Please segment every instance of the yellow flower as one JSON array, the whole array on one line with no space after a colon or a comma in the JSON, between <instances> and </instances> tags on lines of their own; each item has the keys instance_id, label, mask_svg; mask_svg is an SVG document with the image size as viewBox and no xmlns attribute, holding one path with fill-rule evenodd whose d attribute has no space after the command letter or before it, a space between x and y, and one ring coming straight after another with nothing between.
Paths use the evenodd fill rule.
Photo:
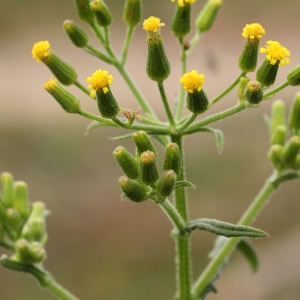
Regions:
<instances>
[{"instance_id":1,"label":"yellow flower","mask_svg":"<svg viewBox=\"0 0 300 300\"><path fill-rule=\"evenodd\" d=\"M254 23L250 24L247 24L243 29L242 36L246 39L251 39L249 40L257 39L261 39L265 32L264 28L258 23Z\"/></svg>"},{"instance_id":2,"label":"yellow flower","mask_svg":"<svg viewBox=\"0 0 300 300\"><path fill-rule=\"evenodd\" d=\"M98 69L100 70L95 71L92 75L87 78L87 82L90 82L90 85L87 87L91 89L90 96L94 98L95 92L98 91L102 90L104 94L108 93L110 91L109 90L108 86L112 84L114 78L112 78L114 77L107 72L109 71Z\"/></svg>"},{"instance_id":3,"label":"yellow flower","mask_svg":"<svg viewBox=\"0 0 300 300\"><path fill-rule=\"evenodd\" d=\"M195 91L200 92L204 83L204 75L202 74L197 74L199 73L195 70L192 70L191 72L183 74L183 75L180 80L180 83L183 84L183 89L187 90L188 92L192 94Z\"/></svg>"},{"instance_id":4,"label":"yellow flower","mask_svg":"<svg viewBox=\"0 0 300 300\"><path fill-rule=\"evenodd\" d=\"M150 16L152 17L150 17L144 21L143 26L144 30L154 32L158 32L161 26L164 26L165 24L160 22L160 19L156 17Z\"/></svg>"},{"instance_id":5,"label":"yellow flower","mask_svg":"<svg viewBox=\"0 0 300 300\"><path fill-rule=\"evenodd\" d=\"M180 7L184 7L186 3L187 4L192 4L197 0L177 0L179 8ZM170 0L173 2L175 2L175 0Z\"/></svg>"},{"instance_id":6,"label":"yellow flower","mask_svg":"<svg viewBox=\"0 0 300 300\"><path fill-rule=\"evenodd\" d=\"M267 43L266 47L260 49L260 53L266 53L266 59L269 60L271 65L275 65L279 60L279 66L289 65L288 64L290 63L290 59L286 57L290 55L290 51L286 48L282 46L279 42L270 40Z\"/></svg>"},{"instance_id":7,"label":"yellow flower","mask_svg":"<svg viewBox=\"0 0 300 300\"><path fill-rule=\"evenodd\" d=\"M39 42L34 44L33 48L32 49L32 54L34 59L38 62L39 62L45 58L47 58L48 57L51 50L50 49L50 43L47 41L41 41Z\"/></svg>"}]
</instances>

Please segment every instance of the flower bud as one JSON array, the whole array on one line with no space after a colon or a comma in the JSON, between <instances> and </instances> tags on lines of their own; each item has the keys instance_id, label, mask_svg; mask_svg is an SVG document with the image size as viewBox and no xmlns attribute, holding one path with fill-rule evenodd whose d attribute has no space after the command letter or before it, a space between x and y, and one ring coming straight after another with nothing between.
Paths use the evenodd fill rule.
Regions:
<instances>
[{"instance_id":1,"label":"flower bud","mask_svg":"<svg viewBox=\"0 0 300 300\"><path fill-rule=\"evenodd\" d=\"M63 27L66 33L72 42L76 47L82 48L86 46L88 42L88 34L74 22L70 20L66 20L63 24Z\"/></svg>"},{"instance_id":2,"label":"flower bud","mask_svg":"<svg viewBox=\"0 0 300 300\"><path fill-rule=\"evenodd\" d=\"M237 94L239 98L239 102L241 102L245 101L245 97L244 92L247 85L247 83L251 80L247 77L244 76L240 78L240 82L238 86L237 93Z\"/></svg>"},{"instance_id":3,"label":"flower bud","mask_svg":"<svg viewBox=\"0 0 300 300\"><path fill-rule=\"evenodd\" d=\"M187 109L189 109L192 113L196 114L200 114L206 111L208 107L209 101L208 101L206 93L202 90L200 92L190 93L187 94Z\"/></svg>"},{"instance_id":4,"label":"flower bud","mask_svg":"<svg viewBox=\"0 0 300 300\"><path fill-rule=\"evenodd\" d=\"M176 175L174 171L172 170L168 170L163 173L161 177L158 181L155 188L157 195L165 199L167 197L171 194L174 188L176 180Z\"/></svg>"},{"instance_id":5,"label":"flower bud","mask_svg":"<svg viewBox=\"0 0 300 300\"><path fill-rule=\"evenodd\" d=\"M46 82L45 81L44 87L46 91L50 93L61 106L67 113L78 113L80 110L80 103L78 99L72 94L66 90L60 85L58 81L53 78Z\"/></svg>"},{"instance_id":6,"label":"flower bud","mask_svg":"<svg viewBox=\"0 0 300 300\"><path fill-rule=\"evenodd\" d=\"M126 176L121 176L119 179L119 184L122 190L127 197L134 202L138 202L136 203L142 202L148 199L148 194L149 188L145 185L135 180L127 178Z\"/></svg>"},{"instance_id":7,"label":"flower bud","mask_svg":"<svg viewBox=\"0 0 300 300\"><path fill-rule=\"evenodd\" d=\"M13 208L7 208L5 212L5 222L7 227L9 227L10 231L10 232L19 233L20 226L22 225L23 221L19 212L19 211Z\"/></svg>"},{"instance_id":8,"label":"flower bud","mask_svg":"<svg viewBox=\"0 0 300 300\"><path fill-rule=\"evenodd\" d=\"M273 65L267 60L266 59L257 71L256 76L256 80L259 81L264 88L267 88L274 84L277 74L279 66L279 62L278 62Z\"/></svg>"},{"instance_id":9,"label":"flower bud","mask_svg":"<svg viewBox=\"0 0 300 300\"><path fill-rule=\"evenodd\" d=\"M294 163L296 158L299 153L300 147L300 137L298 136L294 136L290 138L290 139L286 144L283 149L282 156L283 163L288 167L292 166Z\"/></svg>"},{"instance_id":10,"label":"flower bud","mask_svg":"<svg viewBox=\"0 0 300 300\"><path fill-rule=\"evenodd\" d=\"M296 93L292 107L290 111L289 118L289 125L295 134L299 134L300 126L300 92Z\"/></svg>"},{"instance_id":11,"label":"flower bud","mask_svg":"<svg viewBox=\"0 0 300 300\"><path fill-rule=\"evenodd\" d=\"M271 144L273 145L275 144L284 145L286 140L287 130L286 126L282 125L278 125L275 130L272 134L271 137Z\"/></svg>"},{"instance_id":12,"label":"flower bud","mask_svg":"<svg viewBox=\"0 0 300 300\"><path fill-rule=\"evenodd\" d=\"M124 147L120 146L113 151L113 154L117 161L120 167L126 176L127 176L131 179L137 179L139 171L139 166L138 162Z\"/></svg>"},{"instance_id":13,"label":"flower bud","mask_svg":"<svg viewBox=\"0 0 300 300\"><path fill-rule=\"evenodd\" d=\"M247 101L252 104L258 104L262 101L263 97L263 90L260 83L256 81L249 81L246 86L246 88L244 94Z\"/></svg>"},{"instance_id":14,"label":"flower bud","mask_svg":"<svg viewBox=\"0 0 300 300\"><path fill-rule=\"evenodd\" d=\"M287 76L287 80L289 84L289 85L294 86L300 85L300 65L297 66L290 71L289 72Z\"/></svg>"},{"instance_id":15,"label":"flower bud","mask_svg":"<svg viewBox=\"0 0 300 300\"><path fill-rule=\"evenodd\" d=\"M272 107L271 118L270 129L270 133L273 134L278 126L286 126L285 115L285 106L283 101L281 100L277 100L273 102Z\"/></svg>"},{"instance_id":16,"label":"flower bud","mask_svg":"<svg viewBox=\"0 0 300 300\"><path fill-rule=\"evenodd\" d=\"M246 39L243 51L239 59L239 65L240 69L244 72L251 72L255 70L257 64L258 48L260 40L265 33L264 29L261 25L257 23L252 23L254 24L247 24L243 29L243 31L242 36Z\"/></svg>"},{"instance_id":17,"label":"flower bud","mask_svg":"<svg viewBox=\"0 0 300 300\"><path fill-rule=\"evenodd\" d=\"M3 190L2 200L5 207L11 207L13 206L14 184L13 176L9 173L8 172L4 172L1 174L2 192Z\"/></svg>"},{"instance_id":18,"label":"flower bud","mask_svg":"<svg viewBox=\"0 0 300 300\"><path fill-rule=\"evenodd\" d=\"M107 6L106 5L103 0L93 0L95 1L91 1L89 5L96 18L99 25L103 27L106 27L110 25L112 21L113 18L111 13Z\"/></svg>"},{"instance_id":19,"label":"flower bud","mask_svg":"<svg viewBox=\"0 0 300 300\"><path fill-rule=\"evenodd\" d=\"M38 62L43 61L61 83L65 85L70 85L75 82L77 78L77 74L74 68L58 57L50 48L50 44L47 40L34 44L32 51L33 58Z\"/></svg>"},{"instance_id":20,"label":"flower bud","mask_svg":"<svg viewBox=\"0 0 300 300\"><path fill-rule=\"evenodd\" d=\"M281 145L275 144L276 145L272 145L269 151L267 156L270 161L274 166L277 170L281 170L282 168L282 156L283 148Z\"/></svg>"},{"instance_id":21,"label":"flower bud","mask_svg":"<svg viewBox=\"0 0 300 300\"><path fill-rule=\"evenodd\" d=\"M46 256L46 254L45 250L41 244L37 242L33 242L29 243L25 239L21 239L16 242L16 249L17 253L16 258L17 260L25 263L32 264L38 263L44 260Z\"/></svg>"},{"instance_id":22,"label":"flower bud","mask_svg":"<svg viewBox=\"0 0 300 300\"><path fill-rule=\"evenodd\" d=\"M212 26L221 7L223 1L221 0L208 0L198 16L195 23L199 33L201 33L209 30Z\"/></svg>"},{"instance_id":23,"label":"flower bud","mask_svg":"<svg viewBox=\"0 0 300 300\"><path fill-rule=\"evenodd\" d=\"M191 3L187 3L182 6L176 5L176 9L171 25L171 29L174 35L180 38L182 38L190 32L190 23L191 7Z\"/></svg>"},{"instance_id":24,"label":"flower bud","mask_svg":"<svg viewBox=\"0 0 300 300\"><path fill-rule=\"evenodd\" d=\"M296 157L294 161L294 162L291 167L296 170L299 170L300 168L300 152Z\"/></svg>"},{"instance_id":25,"label":"flower bud","mask_svg":"<svg viewBox=\"0 0 300 300\"><path fill-rule=\"evenodd\" d=\"M145 131L139 131L135 133L134 132L132 136L137 148L137 156L140 157L140 155L144 152L149 150L150 151L154 153L157 158L157 153L155 148L148 135Z\"/></svg>"},{"instance_id":26,"label":"flower bud","mask_svg":"<svg viewBox=\"0 0 300 300\"><path fill-rule=\"evenodd\" d=\"M161 38L160 33L160 27L166 25L163 23L161 23L159 19L155 17L150 17L144 21L143 26L144 30L146 30L147 34L147 39L148 51L146 69L149 78L155 81L161 82L169 76L170 72L170 65L164 49L162 36Z\"/></svg>"},{"instance_id":27,"label":"flower bud","mask_svg":"<svg viewBox=\"0 0 300 300\"><path fill-rule=\"evenodd\" d=\"M90 5L89 7L90 0L75 0L78 13L81 20L90 24L92 24L94 21L94 15L92 11L91 10Z\"/></svg>"},{"instance_id":28,"label":"flower bud","mask_svg":"<svg viewBox=\"0 0 300 300\"><path fill-rule=\"evenodd\" d=\"M124 22L129 26L135 27L141 20L142 10L142 5L141 0L126 0L123 16Z\"/></svg>"},{"instance_id":29,"label":"flower bud","mask_svg":"<svg viewBox=\"0 0 300 300\"><path fill-rule=\"evenodd\" d=\"M27 186L25 182L20 181L16 181L14 185L14 199L13 208L17 210L19 213L22 219L26 219L29 215L30 210L29 207L29 203Z\"/></svg>"},{"instance_id":30,"label":"flower bud","mask_svg":"<svg viewBox=\"0 0 300 300\"><path fill-rule=\"evenodd\" d=\"M32 205L32 209L29 217L22 229L21 236L30 242L34 241L41 242L45 240L46 236L46 226L45 221L46 213L45 206L43 202L34 202Z\"/></svg>"},{"instance_id":31,"label":"flower bud","mask_svg":"<svg viewBox=\"0 0 300 300\"><path fill-rule=\"evenodd\" d=\"M163 171L172 170L176 173L177 176L181 174L182 170L182 159L179 147L176 143L168 143L166 147L165 157L163 165Z\"/></svg>"},{"instance_id":32,"label":"flower bud","mask_svg":"<svg viewBox=\"0 0 300 300\"><path fill-rule=\"evenodd\" d=\"M109 71L98 69L100 70L95 71L92 75L87 78L87 82L90 82L89 88L92 90L90 94L92 98L96 97L97 102L99 111L104 118L114 118L120 112L120 108L109 87L112 83L114 79L112 75L107 72Z\"/></svg>"},{"instance_id":33,"label":"flower bud","mask_svg":"<svg viewBox=\"0 0 300 300\"><path fill-rule=\"evenodd\" d=\"M155 183L158 179L159 177L156 165L156 156L154 152L150 151L146 151L141 154L140 159L140 175L142 182L146 184L147 185L151 185Z\"/></svg>"}]
</instances>

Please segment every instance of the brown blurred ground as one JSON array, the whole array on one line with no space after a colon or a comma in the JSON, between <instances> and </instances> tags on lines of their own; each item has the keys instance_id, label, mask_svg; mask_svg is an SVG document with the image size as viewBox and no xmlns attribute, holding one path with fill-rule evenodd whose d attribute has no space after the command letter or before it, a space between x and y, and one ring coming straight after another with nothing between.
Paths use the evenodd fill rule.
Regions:
<instances>
[{"instance_id":1,"label":"brown blurred ground","mask_svg":"<svg viewBox=\"0 0 300 300\"><path fill-rule=\"evenodd\" d=\"M49 241L47 245L48 258L45 265L60 282L84 300L114 299L172 299L175 287L173 242L169 235L171 227L162 212L151 202L138 205L120 199L117 178L121 173L111 154L118 144L107 137L119 135L120 131L105 128L92 132L87 137L83 134L89 121L79 117L65 114L43 89L43 83L51 77L49 71L30 57L33 42L48 39L56 53L76 67L81 82L96 69L108 67L73 47L65 36L61 24L66 18L78 20L72 1L0 1L0 158L0 171L11 171L16 180L24 180L28 183L31 201L43 200L52 212L48 219ZM190 191L190 217L210 217L235 222L262 185L271 168L265 157L268 150L268 135L262 116L269 111L270 102L214 125L224 131L226 140L224 153L219 157L212 136L204 134L187 139L187 161L188 179L197 185L197 191ZM242 257L235 254L231 264L217 283L220 293L209 297L213 300L229 299L234 300L300 300L299 232L299 182L289 182L279 191L254 224L272 234L272 239L254 241L261 259L261 270L254 276ZM245 23L260 22L268 33L263 41L278 40L292 52L291 65L281 69L277 83L282 81L290 69L299 63L299 1L249 1L227 0L212 31L203 37L201 44L193 54L188 69L197 69L206 75L206 92L211 98L228 85L239 73L236 61L243 46L241 31ZM166 1L144 1L144 16L154 15L160 17L166 25L163 31L167 52L172 65L172 73L166 84L168 96L172 99L177 95L180 69L177 41L170 35L168 29L175 5ZM54 299L38 288L31 277L1 269L0 274L0 300ZM144 33L140 26L136 33L129 58L129 69L145 95L158 111L163 111L155 84L147 79L144 71L146 49ZM193 236L193 249L194 271L197 275L207 262L206 256L215 238L210 234L200 232ZM121 48L125 29L121 21L121 9L113 6L123 2L106 0L115 15L111 37L117 51ZM109 68L115 77L113 92L123 107L137 108L130 93L116 72ZM96 105L72 87L71 90L82 99L83 107L96 113ZM289 107L297 88L291 88L277 95L283 98ZM212 109L216 111L234 104L236 100L234 93ZM195 14L203 4L203 0L194 4ZM133 150L132 142L126 141L120 143Z\"/></svg>"}]
</instances>

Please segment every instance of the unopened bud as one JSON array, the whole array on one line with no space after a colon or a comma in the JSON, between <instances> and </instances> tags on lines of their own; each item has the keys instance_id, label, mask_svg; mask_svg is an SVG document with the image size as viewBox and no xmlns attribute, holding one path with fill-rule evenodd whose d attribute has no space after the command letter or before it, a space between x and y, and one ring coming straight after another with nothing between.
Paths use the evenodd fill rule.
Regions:
<instances>
[{"instance_id":1,"label":"unopened bud","mask_svg":"<svg viewBox=\"0 0 300 300\"><path fill-rule=\"evenodd\" d=\"M287 76L287 80L289 84L289 85L294 86L300 85L300 65L297 66L290 71L289 72Z\"/></svg>"},{"instance_id":2,"label":"unopened bud","mask_svg":"<svg viewBox=\"0 0 300 300\"><path fill-rule=\"evenodd\" d=\"M46 256L46 254L45 250L41 244L37 242L32 242L30 243L24 239L20 239L15 243L16 247L17 254L16 257L17 260L25 263L32 264L38 263L44 260Z\"/></svg>"},{"instance_id":3,"label":"unopened bud","mask_svg":"<svg viewBox=\"0 0 300 300\"><path fill-rule=\"evenodd\" d=\"M285 113L285 105L283 101L281 100L277 100L273 102L272 107L271 115L270 132L272 134L274 133L278 125L279 126L286 126Z\"/></svg>"},{"instance_id":4,"label":"unopened bud","mask_svg":"<svg viewBox=\"0 0 300 300\"><path fill-rule=\"evenodd\" d=\"M289 118L289 125L295 134L299 134L300 126L300 92L296 93L292 107L290 111Z\"/></svg>"},{"instance_id":5,"label":"unopened bud","mask_svg":"<svg viewBox=\"0 0 300 300\"><path fill-rule=\"evenodd\" d=\"M76 47L82 48L86 46L88 42L88 34L74 22L70 20L66 20L63 24L64 29L66 33L72 42Z\"/></svg>"},{"instance_id":6,"label":"unopened bud","mask_svg":"<svg viewBox=\"0 0 300 300\"><path fill-rule=\"evenodd\" d=\"M107 6L106 5L103 0L93 0L95 1L91 1L90 4L89 4L92 11L94 13L98 23L100 26L105 27L109 26L111 23L113 18L111 13Z\"/></svg>"},{"instance_id":7,"label":"unopened bud","mask_svg":"<svg viewBox=\"0 0 300 300\"><path fill-rule=\"evenodd\" d=\"M119 179L119 184L123 192L128 198L134 202L138 202L136 203L142 202L148 199L148 194L149 188L145 185L135 180L127 178L126 176L121 176Z\"/></svg>"},{"instance_id":8,"label":"unopened bud","mask_svg":"<svg viewBox=\"0 0 300 300\"><path fill-rule=\"evenodd\" d=\"M120 146L113 151L113 154L117 161L120 167L126 176L127 176L131 179L135 179L138 177L139 169L139 165L137 159L132 156L124 147Z\"/></svg>"},{"instance_id":9,"label":"unopened bud","mask_svg":"<svg viewBox=\"0 0 300 300\"><path fill-rule=\"evenodd\" d=\"M141 0L126 0L125 6L124 9L123 18L126 24L130 26L135 26L141 21L142 9L142 5Z\"/></svg>"},{"instance_id":10,"label":"unopened bud","mask_svg":"<svg viewBox=\"0 0 300 300\"><path fill-rule=\"evenodd\" d=\"M158 173L156 165L156 156L154 152L150 151L146 151L141 154L140 159L140 174L142 182L146 184L147 185L151 185L155 183L158 179Z\"/></svg>"},{"instance_id":11,"label":"unopened bud","mask_svg":"<svg viewBox=\"0 0 300 300\"><path fill-rule=\"evenodd\" d=\"M9 173L7 172L5 172L1 174L1 178L2 188L3 193L2 198L3 203L6 208L8 207L12 207L13 205L14 184L13 176Z\"/></svg>"},{"instance_id":12,"label":"unopened bud","mask_svg":"<svg viewBox=\"0 0 300 300\"><path fill-rule=\"evenodd\" d=\"M272 134L271 137L271 144L273 145L275 144L284 145L286 140L287 130L286 126L282 125L278 125L275 130Z\"/></svg>"},{"instance_id":13,"label":"unopened bud","mask_svg":"<svg viewBox=\"0 0 300 300\"><path fill-rule=\"evenodd\" d=\"M283 166L282 159L283 146L276 144L274 145L272 145L269 151L267 156L270 161L274 166L276 169L281 170Z\"/></svg>"},{"instance_id":14,"label":"unopened bud","mask_svg":"<svg viewBox=\"0 0 300 300\"><path fill-rule=\"evenodd\" d=\"M176 180L176 175L174 171L172 170L168 170L163 173L161 177L158 181L155 188L157 195L165 199L167 197L171 194L174 188Z\"/></svg>"},{"instance_id":15,"label":"unopened bud","mask_svg":"<svg viewBox=\"0 0 300 300\"><path fill-rule=\"evenodd\" d=\"M16 209L19 213L22 218L22 219L26 219L29 215L30 210L29 207L29 203L27 186L25 182L20 181L16 181L14 187L14 204L13 202L14 209Z\"/></svg>"},{"instance_id":16,"label":"unopened bud","mask_svg":"<svg viewBox=\"0 0 300 300\"><path fill-rule=\"evenodd\" d=\"M81 20L90 24L92 24L94 21L94 15L89 6L90 0L75 0L78 13Z\"/></svg>"},{"instance_id":17,"label":"unopened bud","mask_svg":"<svg viewBox=\"0 0 300 300\"><path fill-rule=\"evenodd\" d=\"M179 147L176 143L168 143L166 147L165 157L163 165L163 171L172 170L176 173L177 176L181 174L182 170L182 159Z\"/></svg>"},{"instance_id":18,"label":"unopened bud","mask_svg":"<svg viewBox=\"0 0 300 300\"><path fill-rule=\"evenodd\" d=\"M139 131L135 133L134 132L132 136L134 141L136 145L137 151L137 156L139 157L143 152L148 151L148 150L154 152L156 157L157 155L157 153L155 148L148 135L145 131Z\"/></svg>"},{"instance_id":19,"label":"unopened bud","mask_svg":"<svg viewBox=\"0 0 300 300\"><path fill-rule=\"evenodd\" d=\"M300 137L298 136L294 136L290 138L290 139L286 144L283 149L282 155L282 159L284 163L287 167L289 167L293 165L298 154L299 154L300 146Z\"/></svg>"},{"instance_id":20,"label":"unopened bud","mask_svg":"<svg viewBox=\"0 0 300 300\"><path fill-rule=\"evenodd\" d=\"M240 78L240 82L238 86L237 92L238 98L239 96L239 101L242 102L246 99L245 98L244 92L247 85L247 83L251 80L247 77L244 76Z\"/></svg>"},{"instance_id":21,"label":"unopened bud","mask_svg":"<svg viewBox=\"0 0 300 300\"><path fill-rule=\"evenodd\" d=\"M247 101L252 104L258 104L262 101L263 97L263 90L260 83L256 81L249 81L246 86L246 88L244 94Z\"/></svg>"}]
</instances>

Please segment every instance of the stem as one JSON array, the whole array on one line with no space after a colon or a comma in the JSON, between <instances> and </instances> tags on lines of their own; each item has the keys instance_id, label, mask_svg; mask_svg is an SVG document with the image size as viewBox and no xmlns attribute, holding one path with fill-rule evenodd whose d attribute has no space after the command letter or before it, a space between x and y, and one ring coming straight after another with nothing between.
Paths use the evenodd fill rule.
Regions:
<instances>
[{"instance_id":1,"label":"stem","mask_svg":"<svg viewBox=\"0 0 300 300\"><path fill-rule=\"evenodd\" d=\"M50 275L48 273L44 279L44 286L60 299L63 300L80 300L72 294L55 281L55 279Z\"/></svg>"},{"instance_id":2,"label":"stem","mask_svg":"<svg viewBox=\"0 0 300 300\"><path fill-rule=\"evenodd\" d=\"M267 99L274 95L276 93L289 85L288 81L286 81L284 82L277 87L267 93L263 95L263 99Z\"/></svg>"},{"instance_id":3,"label":"stem","mask_svg":"<svg viewBox=\"0 0 300 300\"><path fill-rule=\"evenodd\" d=\"M241 77L243 77L248 72L243 72L232 82L233 83L229 86L222 92L217 96L210 102L209 107L210 107L217 102L232 90L239 82Z\"/></svg>"},{"instance_id":4,"label":"stem","mask_svg":"<svg viewBox=\"0 0 300 300\"><path fill-rule=\"evenodd\" d=\"M84 50L88 53L93 55L101 60L102 60L110 64L114 64L113 60L101 52L90 45L86 45L84 48Z\"/></svg>"},{"instance_id":5,"label":"stem","mask_svg":"<svg viewBox=\"0 0 300 300\"><path fill-rule=\"evenodd\" d=\"M90 95L90 91L86 88L80 83L76 80L74 83L75 87L76 86L82 91L89 96Z\"/></svg>"},{"instance_id":6,"label":"stem","mask_svg":"<svg viewBox=\"0 0 300 300\"><path fill-rule=\"evenodd\" d=\"M202 36L202 33L199 33L198 29L197 31L193 37L190 43L190 48L188 50L188 54L190 54L193 50L194 48L197 44Z\"/></svg>"},{"instance_id":7,"label":"stem","mask_svg":"<svg viewBox=\"0 0 300 300\"><path fill-rule=\"evenodd\" d=\"M177 132L181 132L191 124L192 124L195 119L197 118L198 114L193 113L193 114L188 117L188 119L186 119L184 123L183 122L180 126L179 125L176 129Z\"/></svg>"},{"instance_id":8,"label":"stem","mask_svg":"<svg viewBox=\"0 0 300 300\"><path fill-rule=\"evenodd\" d=\"M207 285L211 283L218 272L228 257L232 252L236 246L239 240L238 238L229 238L225 243L214 258L211 261L198 279L195 283L192 290L193 299L197 299L203 292L207 286ZM249 225L256 217L260 212L272 194L279 186L273 183L278 179L278 174L274 171L272 175L267 179L264 185L256 197L241 218L238 223L240 225Z\"/></svg>"},{"instance_id":9,"label":"stem","mask_svg":"<svg viewBox=\"0 0 300 300\"><path fill-rule=\"evenodd\" d=\"M165 109L165 110L167 114L168 119L172 127L176 126L175 125L174 119L171 111L170 108L165 92L162 80L161 82L157 82L159 89L161 97L162 98Z\"/></svg>"},{"instance_id":10,"label":"stem","mask_svg":"<svg viewBox=\"0 0 300 300\"><path fill-rule=\"evenodd\" d=\"M125 42L123 46L121 62L122 65L125 65L127 59L127 55L128 53L129 47L132 37L134 30L135 27L130 25L127 28Z\"/></svg>"}]
</instances>

